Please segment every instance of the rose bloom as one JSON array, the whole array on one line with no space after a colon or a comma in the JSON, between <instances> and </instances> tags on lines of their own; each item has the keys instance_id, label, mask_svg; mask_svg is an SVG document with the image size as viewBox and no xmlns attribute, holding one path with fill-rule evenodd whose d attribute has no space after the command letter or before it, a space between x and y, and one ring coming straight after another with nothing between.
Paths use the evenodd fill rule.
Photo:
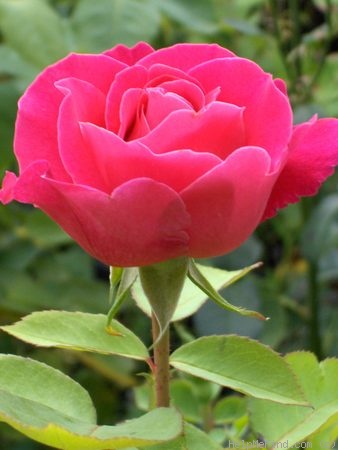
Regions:
<instances>
[{"instance_id":1,"label":"rose bloom","mask_svg":"<svg viewBox=\"0 0 338 450\"><path fill-rule=\"evenodd\" d=\"M273 78L252 61L235 56L232 52L214 44L180 44L154 51L147 43L140 43L130 49L120 44L102 54L72 54L44 70L31 85L20 100L15 135L15 150L20 170L19 178L10 172L6 174L0 194L0 200L5 204L13 200L34 205L44 211L89 253L100 261L113 266L142 266L185 255L192 257L211 257L230 252L244 242L260 222L274 215L277 209L299 200L300 196L315 194L323 181L333 173L333 168L338 162L338 120L313 118L308 122L292 127L293 118L284 82Z\"/></svg>"}]
</instances>

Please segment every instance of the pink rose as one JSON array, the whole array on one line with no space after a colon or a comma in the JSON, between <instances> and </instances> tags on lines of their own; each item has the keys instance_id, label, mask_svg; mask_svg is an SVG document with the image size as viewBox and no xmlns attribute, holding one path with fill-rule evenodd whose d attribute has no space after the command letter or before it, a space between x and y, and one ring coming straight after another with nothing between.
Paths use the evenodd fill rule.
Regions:
<instances>
[{"instance_id":1,"label":"pink rose","mask_svg":"<svg viewBox=\"0 0 338 450\"><path fill-rule=\"evenodd\" d=\"M33 204L47 213L89 253L105 263L115 266L141 266L184 255L195 257L210 257L229 252L239 246L254 230L261 221L274 215L276 210L298 200L300 196L315 194L323 181L333 173L333 168L338 162L338 119L313 119L296 127L292 127L292 113L283 80L275 80L252 61L238 57L217 45L181 44L155 51L147 44L141 43L130 49L120 45L100 55L72 54L44 70L21 98L16 126L15 149L20 168L20 177L6 173L0 198L4 204L12 200Z\"/></svg>"}]
</instances>

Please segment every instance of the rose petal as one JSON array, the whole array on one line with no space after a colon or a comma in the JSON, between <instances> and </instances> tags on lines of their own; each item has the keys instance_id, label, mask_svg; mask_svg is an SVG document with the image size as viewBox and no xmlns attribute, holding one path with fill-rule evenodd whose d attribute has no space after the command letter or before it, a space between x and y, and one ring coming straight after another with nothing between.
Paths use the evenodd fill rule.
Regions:
<instances>
[{"instance_id":1,"label":"rose petal","mask_svg":"<svg viewBox=\"0 0 338 450\"><path fill-rule=\"evenodd\" d=\"M38 161L29 166L18 179L14 188L14 199L24 203L32 203L44 211L92 256L109 265L125 267L151 264L186 254L187 250L188 236L186 232L190 222L183 203L179 196L169 187L150 179L135 179L120 186L110 195L89 187L51 180L46 174L49 164L45 161Z\"/></svg>"},{"instance_id":2,"label":"rose petal","mask_svg":"<svg viewBox=\"0 0 338 450\"><path fill-rule=\"evenodd\" d=\"M8 177L6 176L3 182L3 191L6 195L10 194L10 198L9 201L15 200L24 203L30 203L35 205L37 196L43 188L42 176L43 178L49 170L49 165L47 161L43 160L36 160L22 172L18 178L10 172Z\"/></svg>"},{"instance_id":3,"label":"rose petal","mask_svg":"<svg viewBox=\"0 0 338 450\"><path fill-rule=\"evenodd\" d=\"M174 111L183 109L192 110L191 106L188 101L176 94L171 92L166 92L160 88L148 88L147 91L147 103L145 112L146 116L150 129L154 128L161 122L171 113Z\"/></svg>"},{"instance_id":4,"label":"rose petal","mask_svg":"<svg viewBox=\"0 0 338 450\"><path fill-rule=\"evenodd\" d=\"M185 110L176 111L172 113L161 123L147 135L139 140L156 153L162 153L174 150L188 148L197 151L208 152L213 153L223 159L234 150L242 145L245 140L242 118L243 114L243 109L234 105L218 102L213 102L201 111L197 113L193 111Z\"/></svg>"},{"instance_id":5,"label":"rose petal","mask_svg":"<svg viewBox=\"0 0 338 450\"><path fill-rule=\"evenodd\" d=\"M140 88L129 88L124 94L121 101L119 114L120 116L120 127L117 134L122 138L127 140L132 133L134 128L138 128L135 122L141 118L138 117L141 100L145 96L144 89Z\"/></svg>"},{"instance_id":6,"label":"rose petal","mask_svg":"<svg viewBox=\"0 0 338 450\"><path fill-rule=\"evenodd\" d=\"M136 116L135 119L133 126L127 133L125 137L126 140L134 140L139 138L149 133L150 129L145 113L145 106L141 104Z\"/></svg>"},{"instance_id":7,"label":"rose petal","mask_svg":"<svg viewBox=\"0 0 338 450\"><path fill-rule=\"evenodd\" d=\"M301 196L310 196L316 194L321 184L334 172L334 168L338 163L338 119L315 119L297 126L296 125L289 147L289 156L287 162L274 187L262 220L269 218L276 214L277 209L285 207L287 204L297 202Z\"/></svg>"},{"instance_id":8,"label":"rose petal","mask_svg":"<svg viewBox=\"0 0 338 450\"><path fill-rule=\"evenodd\" d=\"M279 78L275 78L277 79L274 79L275 86L285 95L287 95L287 86L284 80Z\"/></svg>"},{"instance_id":9,"label":"rose petal","mask_svg":"<svg viewBox=\"0 0 338 450\"><path fill-rule=\"evenodd\" d=\"M58 120L58 135L60 155L65 168L75 183L79 183L102 189L103 185L100 175L94 168L94 163L91 153L86 150L86 146L83 140L79 124L80 121L90 122L99 125L104 125L105 97L102 92L90 83L78 79L69 78L58 81L54 84L65 96L61 104Z\"/></svg>"},{"instance_id":10,"label":"rose petal","mask_svg":"<svg viewBox=\"0 0 338 450\"><path fill-rule=\"evenodd\" d=\"M105 114L106 128L118 134L118 132L121 125L120 112L121 101L126 92L130 89L135 88L143 88L147 82L148 78L147 70L141 66L135 65L120 72L112 84L106 99L106 112Z\"/></svg>"},{"instance_id":11,"label":"rose petal","mask_svg":"<svg viewBox=\"0 0 338 450\"><path fill-rule=\"evenodd\" d=\"M217 100L222 101L245 107L244 118L246 134L246 145L260 146L268 150L274 163L278 164L281 151L285 148L291 135L292 127L292 112L287 97L277 88L270 75L265 73L260 67L251 61L241 58L227 58L207 62L192 69L189 73L200 81L205 91L209 91L218 86L222 88Z\"/></svg>"},{"instance_id":12,"label":"rose petal","mask_svg":"<svg viewBox=\"0 0 338 450\"><path fill-rule=\"evenodd\" d=\"M91 151L91 158L96 161L93 169L98 173L105 185L105 192L111 192L120 185L134 178L146 177L165 184L177 192L182 190L221 162L219 158L211 154L205 153L197 153L190 150L182 150L161 155L156 155L143 145L136 141L126 143L113 133L90 124L82 124L81 128L86 143L87 151Z\"/></svg>"},{"instance_id":13,"label":"rose petal","mask_svg":"<svg viewBox=\"0 0 338 450\"><path fill-rule=\"evenodd\" d=\"M111 196L95 190L80 186L76 186L47 180L77 217L77 221L90 244L90 248L85 248L86 244L76 232L75 223L67 230L64 226L64 214L59 215L55 207L51 208L50 212L58 223L81 245L96 258L109 265L126 267L147 265L186 254L187 250L188 236L186 232L189 222L189 217L186 212L183 203L175 192L168 187L149 179L135 179L118 187Z\"/></svg>"},{"instance_id":14,"label":"rose petal","mask_svg":"<svg viewBox=\"0 0 338 450\"><path fill-rule=\"evenodd\" d=\"M205 96L203 92L196 84L186 80L175 80L171 81L165 82L160 85L162 89L176 94L190 103L195 110L198 111L205 105Z\"/></svg>"},{"instance_id":15,"label":"rose petal","mask_svg":"<svg viewBox=\"0 0 338 450\"><path fill-rule=\"evenodd\" d=\"M203 95L203 91L199 85L199 82L189 75L178 69L161 64L156 64L148 70L143 67L138 65L127 68L117 75L108 94L106 102L106 128L118 134L120 128L123 128L124 119L121 115L121 106L122 98L127 95L129 89L161 87L163 83L175 81L184 81L191 82L196 88L189 88L188 95L193 97L195 101ZM199 89L201 93L196 93L192 94L192 89ZM132 110L132 105L128 108Z\"/></svg>"},{"instance_id":16,"label":"rose petal","mask_svg":"<svg viewBox=\"0 0 338 450\"><path fill-rule=\"evenodd\" d=\"M126 91L122 99L120 109L120 117L121 123L118 135L126 140L138 139L149 133L150 130L156 126L173 111L183 109L191 109L191 105L186 101L177 95L171 93L167 93L161 88L148 88L144 89L138 88L133 88Z\"/></svg>"},{"instance_id":17,"label":"rose petal","mask_svg":"<svg viewBox=\"0 0 338 450\"><path fill-rule=\"evenodd\" d=\"M72 54L44 70L27 90L19 102L19 110L16 125L15 141L14 145L21 171L27 167L36 160L43 159L49 161L52 175L61 180L69 180L69 176L63 166L58 152L57 133L57 121L59 106L64 97L54 86L55 81L71 76L75 78L79 78L94 85L103 92L107 91L116 74L126 66L113 59L103 55L86 55Z\"/></svg>"},{"instance_id":18,"label":"rose petal","mask_svg":"<svg viewBox=\"0 0 338 450\"><path fill-rule=\"evenodd\" d=\"M14 189L17 181L17 177L14 173L6 171L5 176L3 180L2 188L0 191L0 202L4 204L8 204L10 202L14 199Z\"/></svg>"},{"instance_id":19,"label":"rose petal","mask_svg":"<svg viewBox=\"0 0 338 450\"><path fill-rule=\"evenodd\" d=\"M130 48L122 44L117 45L111 49L104 52L104 54L113 58L130 66L134 65L140 59L155 51L148 43L144 42L139 42L134 46Z\"/></svg>"},{"instance_id":20,"label":"rose petal","mask_svg":"<svg viewBox=\"0 0 338 450\"><path fill-rule=\"evenodd\" d=\"M82 247L87 251L92 254L91 237L86 231L77 212L76 207L74 207L53 187L45 180L49 169L49 165L47 161L40 160L33 163L23 171L12 190L13 194L12 200L16 200L23 203L33 204L34 206L38 207L44 211L54 220L72 237L79 242ZM69 186L73 185L65 184Z\"/></svg>"},{"instance_id":21,"label":"rose petal","mask_svg":"<svg viewBox=\"0 0 338 450\"><path fill-rule=\"evenodd\" d=\"M180 81L184 80L196 86L203 92L200 84L198 80L197 80L187 73L177 68L171 67L169 65L161 64L153 64L148 70L148 76L149 80L147 83L147 87L154 87L161 86L163 83L175 81Z\"/></svg>"},{"instance_id":22,"label":"rose petal","mask_svg":"<svg viewBox=\"0 0 338 450\"><path fill-rule=\"evenodd\" d=\"M182 192L181 196L191 217L189 255L193 257L207 257L219 255L232 251L248 238L258 224L267 203L276 175L270 175L269 170L271 159L265 150L257 147L243 147L232 154L220 165L210 171Z\"/></svg>"},{"instance_id":23,"label":"rose petal","mask_svg":"<svg viewBox=\"0 0 338 450\"><path fill-rule=\"evenodd\" d=\"M234 56L234 54L228 50L223 48L216 44L185 44L179 44L166 48L160 49L155 52L148 55L139 61L138 63L146 67L150 67L155 64L160 63L165 64L169 66L176 67L183 70L187 70L205 61L212 60L219 58L225 58Z\"/></svg>"},{"instance_id":24,"label":"rose petal","mask_svg":"<svg viewBox=\"0 0 338 450\"><path fill-rule=\"evenodd\" d=\"M212 102L217 101L219 95L221 91L221 89L219 86L209 91L205 96L205 103L208 104Z\"/></svg>"}]
</instances>

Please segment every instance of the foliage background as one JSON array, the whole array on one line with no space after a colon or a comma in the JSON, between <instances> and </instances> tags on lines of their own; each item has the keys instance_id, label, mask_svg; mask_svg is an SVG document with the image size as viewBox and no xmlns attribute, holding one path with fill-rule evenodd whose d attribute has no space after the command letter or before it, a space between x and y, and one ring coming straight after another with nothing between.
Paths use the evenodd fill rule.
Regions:
<instances>
[{"instance_id":1,"label":"foliage background","mask_svg":"<svg viewBox=\"0 0 338 450\"><path fill-rule=\"evenodd\" d=\"M217 42L241 56L253 59L267 71L286 80L295 113L295 123L309 119L313 115L338 117L338 0L102 0L0 0L0 178L6 169L16 169L12 148L13 132L18 99L26 87L44 67L71 52L100 52L119 43L131 45L140 40L148 41L156 48L180 42ZM256 338L282 352L298 349L311 349L320 357L338 355L338 178L336 174L325 184L317 198L307 199L280 212L279 216L262 225L255 235L233 254L205 262L228 269L238 268L260 260L264 261L264 267L226 291L226 298L236 304L259 310L272 318L265 324L221 311L209 302L191 319L176 325L173 343L196 336L218 333L236 333ZM0 209L0 324L11 323L34 310L59 309L107 313L108 286L107 269L89 257L47 218L39 211L23 205L12 204ZM128 360L52 350L33 349L1 333L0 352L26 355L45 362L69 374L90 391L99 412L99 423L111 424L126 417L138 414L130 388L143 381L136 374L146 368ZM150 342L149 323L130 300L121 313L120 319L146 341ZM0 425L0 448L15 450L36 450L47 447L28 441L4 425Z\"/></svg>"}]
</instances>

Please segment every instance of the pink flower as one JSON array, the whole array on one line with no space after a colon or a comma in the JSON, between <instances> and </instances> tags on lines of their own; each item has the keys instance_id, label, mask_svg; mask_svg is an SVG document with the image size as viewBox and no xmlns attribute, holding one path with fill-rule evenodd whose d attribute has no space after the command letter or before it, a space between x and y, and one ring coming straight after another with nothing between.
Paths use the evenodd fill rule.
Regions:
<instances>
[{"instance_id":1,"label":"pink flower","mask_svg":"<svg viewBox=\"0 0 338 450\"><path fill-rule=\"evenodd\" d=\"M33 204L47 213L89 253L103 262L115 266L141 266L184 255L195 257L210 257L229 252L239 246L254 230L261 221L274 215L278 209L298 200L300 196L315 194L323 181L333 173L333 168L338 162L338 119L315 119L292 128L292 113L283 81L275 80L252 61L238 57L217 45L181 44L155 51L147 44L141 43L130 49L120 45L100 55L71 55L44 70L21 98L16 126L15 149L20 168L20 177L7 172L0 195L3 204L13 200Z\"/></svg>"}]
</instances>

